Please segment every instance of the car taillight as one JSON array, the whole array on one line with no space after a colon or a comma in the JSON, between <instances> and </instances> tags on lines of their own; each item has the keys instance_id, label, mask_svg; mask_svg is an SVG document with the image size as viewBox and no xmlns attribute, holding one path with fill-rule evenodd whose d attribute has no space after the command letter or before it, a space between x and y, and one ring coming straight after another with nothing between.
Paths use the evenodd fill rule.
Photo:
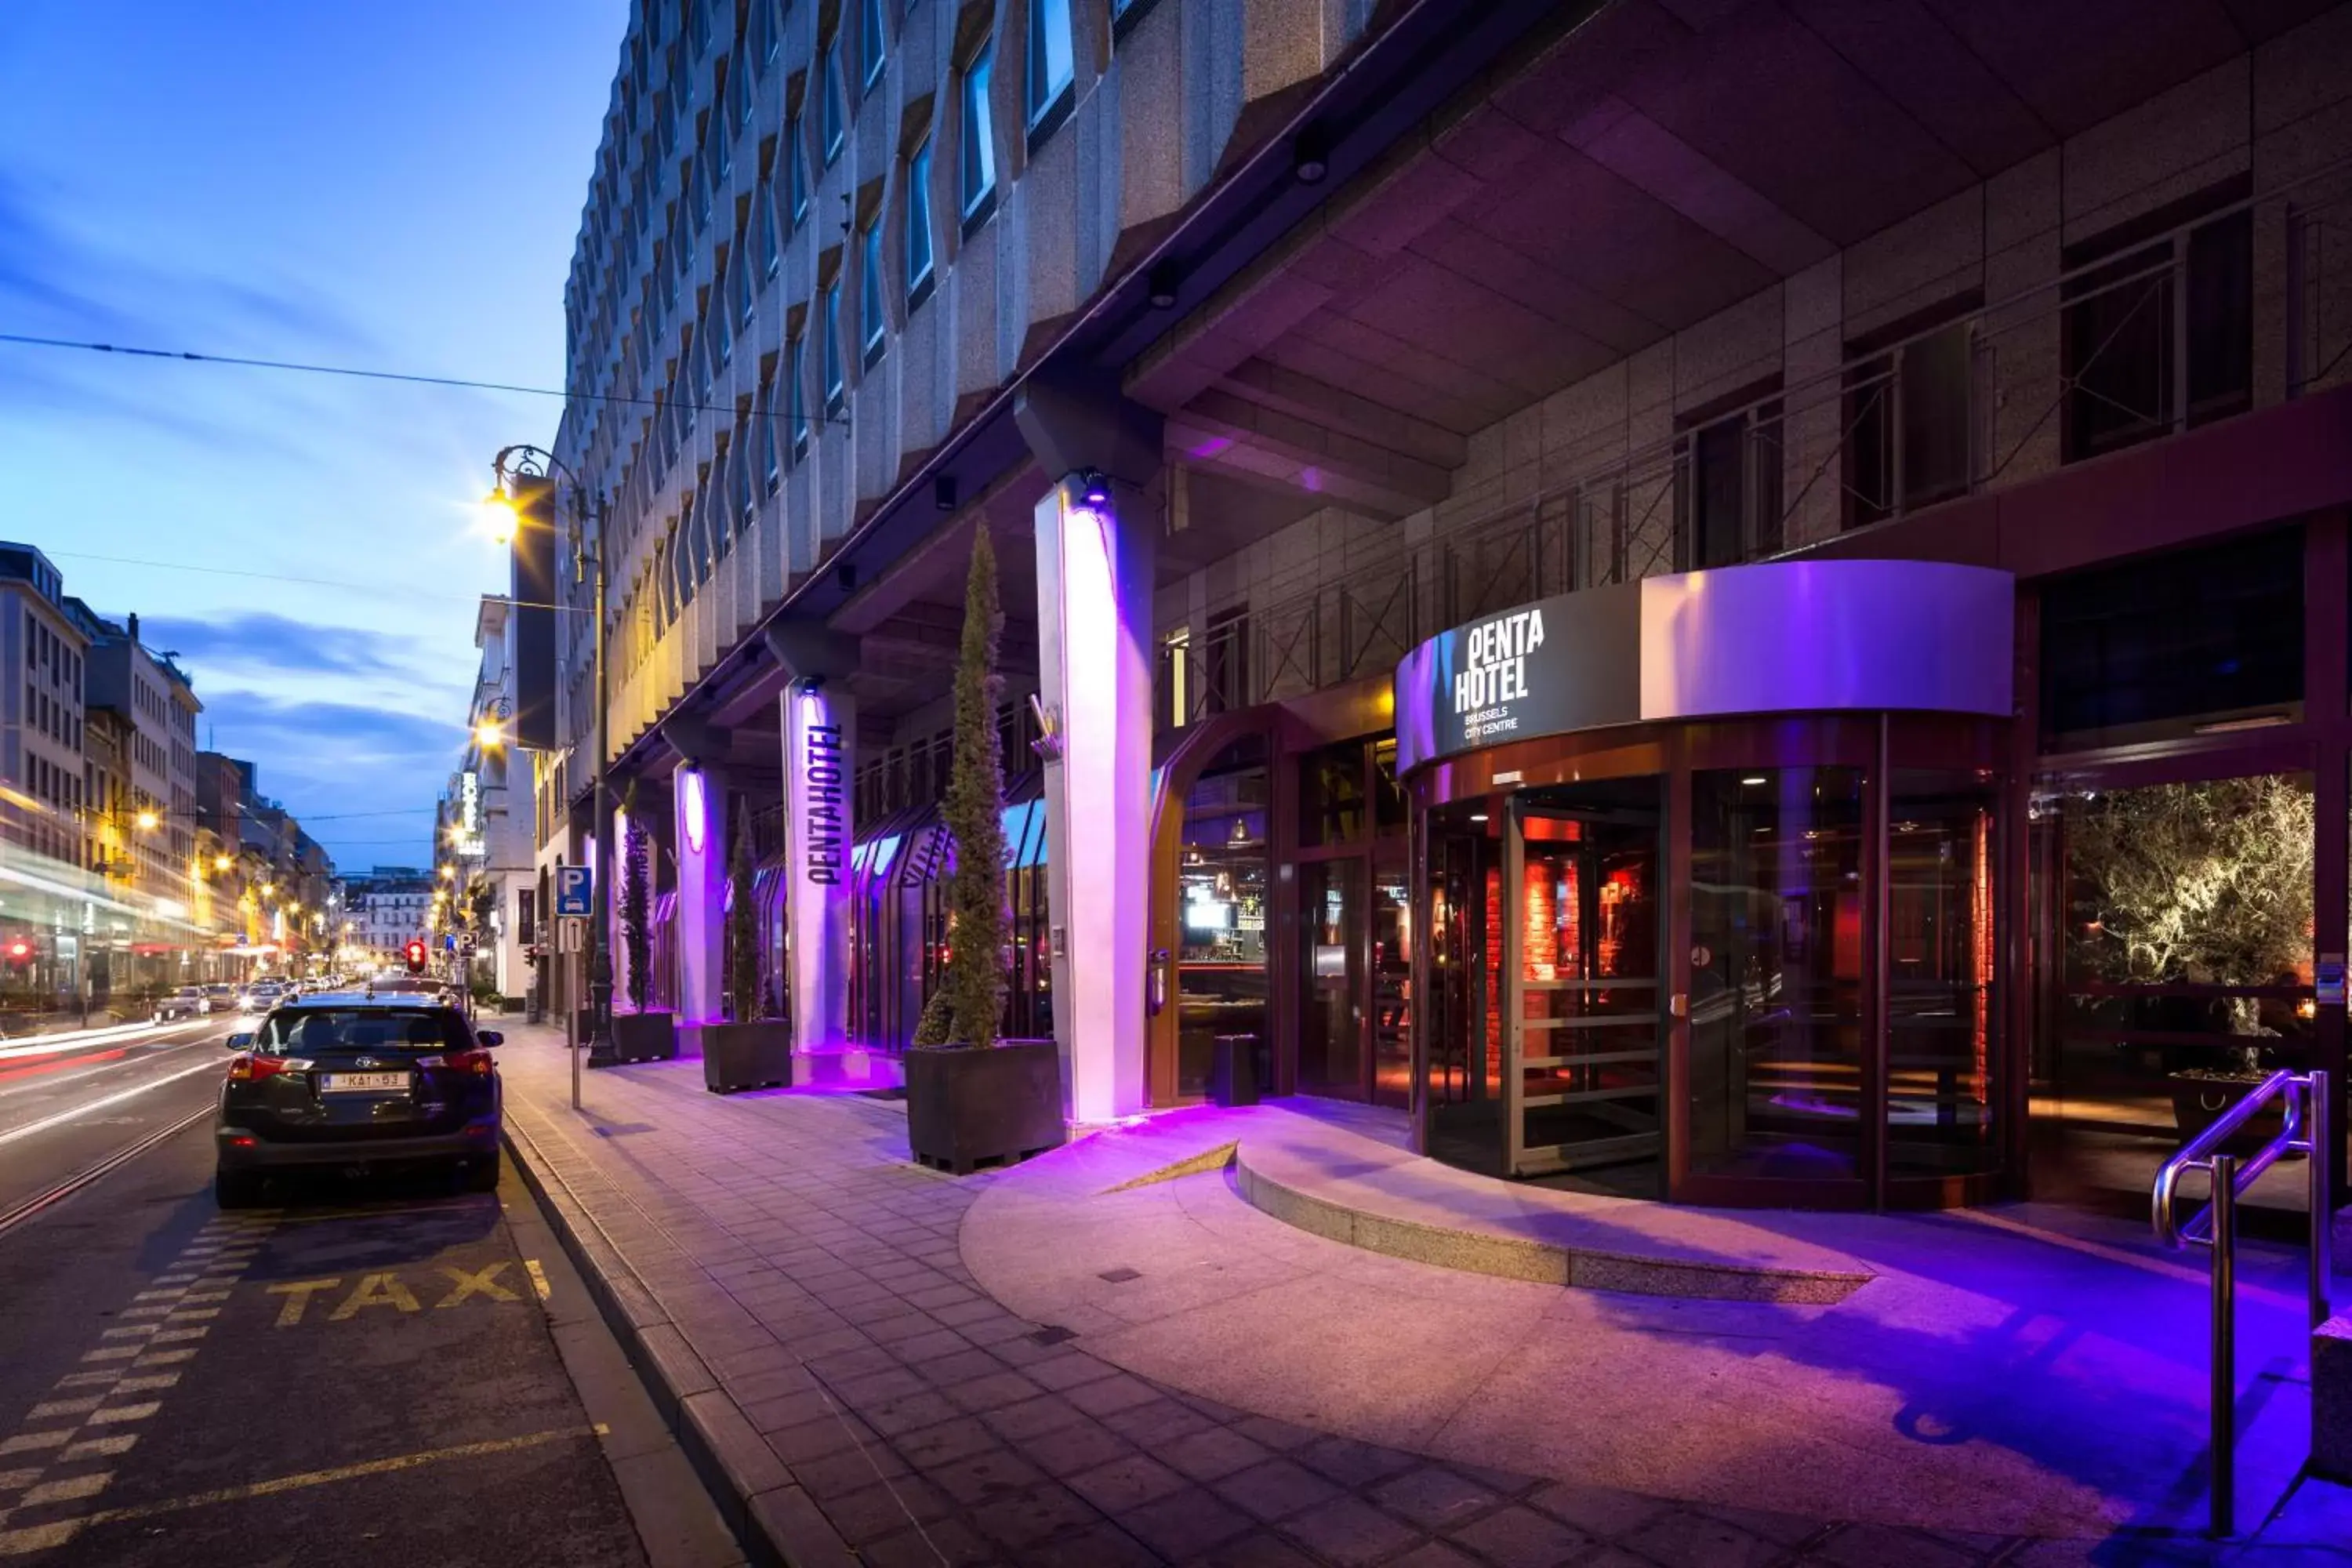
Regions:
<instances>
[{"instance_id":1,"label":"car taillight","mask_svg":"<svg viewBox=\"0 0 2352 1568\"><path fill-rule=\"evenodd\" d=\"M484 1077L490 1076L493 1070L493 1059L488 1050L477 1048L420 1058L416 1065L422 1068L440 1067L450 1070Z\"/></svg>"},{"instance_id":2,"label":"car taillight","mask_svg":"<svg viewBox=\"0 0 2352 1568\"><path fill-rule=\"evenodd\" d=\"M284 1058L241 1053L232 1058L227 1071L230 1081L250 1081L269 1079L307 1065Z\"/></svg>"}]
</instances>

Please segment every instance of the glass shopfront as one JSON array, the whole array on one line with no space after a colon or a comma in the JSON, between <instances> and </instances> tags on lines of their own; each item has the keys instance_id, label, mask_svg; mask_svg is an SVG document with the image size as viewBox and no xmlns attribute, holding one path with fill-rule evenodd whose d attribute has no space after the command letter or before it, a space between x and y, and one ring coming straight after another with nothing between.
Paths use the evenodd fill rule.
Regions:
<instances>
[{"instance_id":1,"label":"glass shopfront","mask_svg":"<svg viewBox=\"0 0 2352 1568\"><path fill-rule=\"evenodd\" d=\"M1924 619L1978 617L1983 668L1946 663L1925 683L1901 632L1875 624L1882 668L1824 637L1811 648L1791 636L1763 654L1714 646L1709 623L1764 567L1708 574L1681 599L1571 595L1436 639L1399 670L1397 701L1414 838L1408 926L1428 931L1412 988L1427 1001L1410 1037L1415 1140L1433 1157L1492 1174L1695 1203L1801 1206L1931 1206L1987 1200L2017 1157L2000 935L2013 917L2002 866L2009 766L2007 580L1940 579L1931 573L1795 574L1764 584L1806 614L1851 631L1870 604L1911 595Z\"/></svg>"}]
</instances>

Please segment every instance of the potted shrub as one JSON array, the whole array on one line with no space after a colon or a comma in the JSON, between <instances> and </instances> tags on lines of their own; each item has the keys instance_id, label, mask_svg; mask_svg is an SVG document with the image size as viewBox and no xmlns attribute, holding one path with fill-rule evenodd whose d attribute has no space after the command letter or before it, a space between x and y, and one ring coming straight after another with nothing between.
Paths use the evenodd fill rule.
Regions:
<instances>
[{"instance_id":1,"label":"potted shrub","mask_svg":"<svg viewBox=\"0 0 2352 1568\"><path fill-rule=\"evenodd\" d=\"M1005 855L1002 819L1002 763L996 718L1002 683L994 667L1001 619L992 543L984 524L975 533L955 683L952 767L942 816L956 853L949 885L949 961L922 1013L905 1066L910 1153L924 1164L961 1173L982 1165L1013 1163L1066 1142L1058 1051L1053 1041L999 1041L1005 991Z\"/></svg>"},{"instance_id":2,"label":"potted shrub","mask_svg":"<svg viewBox=\"0 0 2352 1568\"><path fill-rule=\"evenodd\" d=\"M615 1008L610 1030L617 1061L672 1059L677 1054L675 1017L669 1011L647 1011L651 960L650 902L650 838L635 809L633 785L625 805L627 824L621 847L620 935L628 961L626 989L631 1010L625 1013Z\"/></svg>"},{"instance_id":3,"label":"potted shrub","mask_svg":"<svg viewBox=\"0 0 2352 1568\"><path fill-rule=\"evenodd\" d=\"M751 829L748 813L739 801L729 865L729 900L724 926L728 1022L702 1026L699 1032L707 1088L714 1093L790 1083L792 1076L792 1041L788 1026L765 1016L759 973L759 928Z\"/></svg>"}]
</instances>

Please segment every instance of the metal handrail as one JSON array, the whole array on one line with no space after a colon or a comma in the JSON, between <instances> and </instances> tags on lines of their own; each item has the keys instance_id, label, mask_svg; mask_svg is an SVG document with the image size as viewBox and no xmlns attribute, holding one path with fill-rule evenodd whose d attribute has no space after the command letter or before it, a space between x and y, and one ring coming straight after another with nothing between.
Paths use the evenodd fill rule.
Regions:
<instances>
[{"instance_id":1,"label":"metal handrail","mask_svg":"<svg viewBox=\"0 0 2352 1568\"><path fill-rule=\"evenodd\" d=\"M2161 1165L2152 1186L2152 1221L2158 1237L2170 1247L2207 1246L2211 1261L2210 1498L2209 1531L2218 1538L2232 1534L2234 1515L2236 1210L2239 1196L2284 1152L2301 1152L2306 1157L2311 1228L2308 1287L2309 1324L2315 1331L2329 1318L2333 1211L2329 1075L2317 1070L2299 1075L2284 1069L2273 1073ZM2282 1130L2242 1163L2222 1147L2275 1100L2282 1104ZM2208 1171L2211 1188L2207 1205L2183 1224L2178 1218L2179 1179L2190 1168Z\"/></svg>"}]
</instances>

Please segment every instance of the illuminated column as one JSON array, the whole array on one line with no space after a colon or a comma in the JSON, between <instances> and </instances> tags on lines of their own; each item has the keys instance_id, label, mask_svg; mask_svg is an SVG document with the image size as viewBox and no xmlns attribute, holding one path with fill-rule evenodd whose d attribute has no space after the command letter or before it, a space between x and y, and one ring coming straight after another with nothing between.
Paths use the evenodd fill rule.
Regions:
<instances>
[{"instance_id":1,"label":"illuminated column","mask_svg":"<svg viewBox=\"0 0 2352 1568\"><path fill-rule=\"evenodd\" d=\"M1078 1121L1099 1121L1141 1110L1146 1090L1146 984L1150 901L1152 595L1156 516L1139 493L1096 475L1066 478L1038 504L1035 523L1042 703L1059 745L1049 745L1044 771L1048 832L1055 1019L1068 1114Z\"/></svg>"},{"instance_id":2,"label":"illuminated column","mask_svg":"<svg viewBox=\"0 0 2352 1568\"><path fill-rule=\"evenodd\" d=\"M839 683L804 674L780 697L785 809L785 934L793 1050L797 1053L838 1050L848 1042L854 792L855 700Z\"/></svg>"},{"instance_id":3,"label":"illuminated column","mask_svg":"<svg viewBox=\"0 0 2352 1568\"><path fill-rule=\"evenodd\" d=\"M680 766L673 782L677 878L675 933L678 963L678 1023L689 1026L720 1021L723 1012L721 985L726 861L724 784L707 766Z\"/></svg>"}]
</instances>

